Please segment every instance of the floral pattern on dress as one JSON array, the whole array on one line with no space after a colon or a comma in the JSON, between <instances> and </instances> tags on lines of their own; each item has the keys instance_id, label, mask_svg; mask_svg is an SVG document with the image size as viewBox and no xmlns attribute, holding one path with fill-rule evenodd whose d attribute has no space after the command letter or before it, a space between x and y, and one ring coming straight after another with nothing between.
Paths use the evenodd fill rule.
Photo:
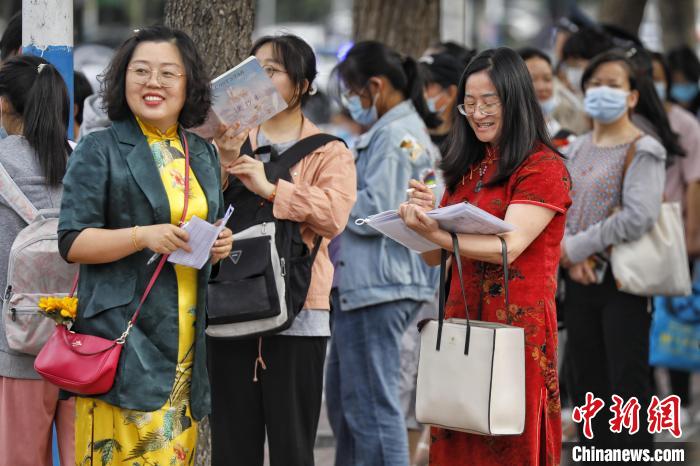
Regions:
<instances>
[{"instance_id":1,"label":"floral pattern on dress","mask_svg":"<svg viewBox=\"0 0 700 466\"><path fill-rule=\"evenodd\" d=\"M435 466L486 465L518 464L523 466L540 464L540 453L545 457L547 466L558 464L561 450L561 412L557 371L557 325L554 297L561 239L564 233L565 213L570 204L570 177L561 157L548 149L542 148L527 158L505 183L493 186L487 185L475 193L479 177L465 177L464 182L459 183L454 193L446 193L441 206L467 201L502 219L510 204L532 204L552 209L557 213L546 228L509 267L509 281L510 303L506 309L503 266L462 259L463 273L470 317L476 319L481 310L481 320L522 327L525 333L526 381L526 418L524 434L517 436L480 436L433 427L430 464ZM452 280L446 306L446 317L465 317L456 265L453 266ZM483 182L495 176L497 164L489 164ZM543 435L546 451L539 452Z\"/></svg>"}]
</instances>

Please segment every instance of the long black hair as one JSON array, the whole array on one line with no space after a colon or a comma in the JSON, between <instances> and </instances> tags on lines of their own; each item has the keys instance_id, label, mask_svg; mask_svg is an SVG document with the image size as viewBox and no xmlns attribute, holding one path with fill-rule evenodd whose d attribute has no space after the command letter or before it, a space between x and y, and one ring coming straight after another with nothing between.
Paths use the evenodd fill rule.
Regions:
<instances>
[{"instance_id":1,"label":"long black hair","mask_svg":"<svg viewBox=\"0 0 700 466\"><path fill-rule=\"evenodd\" d=\"M675 156L685 156L685 151L678 141L678 136L671 128L663 103L655 89L652 77L652 63L650 54L646 50L634 47L626 51L617 49L606 52L595 57L588 65L582 77L582 88L585 93L585 87L597 68L606 63L614 62L621 63L628 73L630 88L639 92L639 97L637 105L634 110L636 114L641 115L653 128L669 156L668 160L669 164Z\"/></svg>"},{"instance_id":2,"label":"long black hair","mask_svg":"<svg viewBox=\"0 0 700 466\"><path fill-rule=\"evenodd\" d=\"M71 150L67 140L67 126L71 114L68 93L65 83L58 70L44 59L36 56L22 55L7 60L0 68L0 98L8 100L14 111L21 117L23 124L23 135L37 154L44 177L51 186L59 186L66 171L67 158Z\"/></svg>"},{"instance_id":3,"label":"long black hair","mask_svg":"<svg viewBox=\"0 0 700 466\"><path fill-rule=\"evenodd\" d=\"M524 62L515 50L505 47L483 51L472 60L464 71L459 84L457 102L462 103L465 97L465 87L470 76L483 71L487 72L496 90L501 103L502 128L498 144L499 154L497 175L487 184L492 185L506 181L528 156L542 144L557 153L550 140L542 111L537 99L530 75ZM455 118L448 141L447 151L440 164L449 191L454 192L463 175L468 169L481 161L485 157L486 144L479 140L466 119L457 113L456 108L453 110Z\"/></svg>"},{"instance_id":4,"label":"long black hair","mask_svg":"<svg viewBox=\"0 0 700 466\"><path fill-rule=\"evenodd\" d=\"M251 48L249 55L255 55L260 48L268 43L272 45L275 60L284 67L287 75L295 87L295 91L289 106L290 108L305 104L312 89L312 84L317 74L316 59L312 47L298 36L290 34L273 36L265 36L258 39ZM305 81L308 85L304 89Z\"/></svg>"},{"instance_id":5,"label":"long black hair","mask_svg":"<svg viewBox=\"0 0 700 466\"><path fill-rule=\"evenodd\" d=\"M335 67L334 72L339 79L338 83L342 82L352 90L357 91L364 89L371 77L385 76L395 89L399 90L404 96L412 101L415 108L429 129L437 128L441 123L440 118L429 110L424 98L424 79L417 62L413 58L399 55L396 51L377 41L365 41L356 43L347 54L344 60Z\"/></svg>"},{"instance_id":6,"label":"long black hair","mask_svg":"<svg viewBox=\"0 0 700 466\"><path fill-rule=\"evenodd\" d=\"M115 121L127 119L133 115L126 101L126 77L127 69L136 48L142 42L166 42L173 43L178 49L184 65L186 78L186 95L185 102L178 119L179 123L186 128L194 127L204 123L211 104L211 89L206 64L191 38L184 32L164 26L159 25L140 29L123 42L114 55L105 73L101 91L104 104L110 120Z\"/></svg>"}]
</instances>

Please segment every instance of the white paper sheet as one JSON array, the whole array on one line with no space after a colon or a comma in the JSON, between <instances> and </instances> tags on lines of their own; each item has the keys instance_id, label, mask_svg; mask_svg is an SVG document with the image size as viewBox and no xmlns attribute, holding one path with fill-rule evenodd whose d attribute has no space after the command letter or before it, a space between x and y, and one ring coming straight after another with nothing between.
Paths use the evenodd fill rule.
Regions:
<instances>
[{"instance_id":1,"label":"white paper sheet","mask_svg":"<svg viewBox=\"0 0 700 466\"><path fill-rule=\"evenodd\" d=\"M452 232L470 234L498 234L513 231L516 227L475 206L465 202L448 206L430 211L426 214L438 221L441 229ZM396 210L379 213L361 221L360 224L366 224L397 242L408 248L421 253L437 249L437 245L427 240L406 226Z\"/></svg>"},{"instance_id":2,"label":"white paper sheet","mask_svg":"<svg viewBox=\"0 0 700 466\"><path fill-rule=\"evenodd\" d=\"M182 228L189 233L189 245L193 252L188 253L181 249L176 250L168 258L168 262L200 269L204 266L209 259L211 249L219 234L225 227L234 209L232 206L229 206L224 217L221 221L218 226L211 224L194 215Z\"/></svg>"}]
</instances>

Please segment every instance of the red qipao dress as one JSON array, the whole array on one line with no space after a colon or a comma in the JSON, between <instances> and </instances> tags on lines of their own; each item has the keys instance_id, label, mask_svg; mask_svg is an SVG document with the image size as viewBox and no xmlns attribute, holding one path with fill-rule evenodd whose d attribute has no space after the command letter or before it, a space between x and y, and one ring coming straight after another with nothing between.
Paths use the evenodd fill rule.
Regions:
<instances>
[{"instance_id":1,"label":"red qipao dress","mask_svg":"<svg viewBox=\"0 0 700 466\"><path fill-rule=\"evenodd\" d=\"M480 297L483 293L482 319L525 328L526 417L524 434L516 436L482 436L435 428L431 431L430 465L449 466L509 465L528 466L559 465L561 450L561 411L557 367L557 322L555 306L556 275L560 254L560 243L564 233L566 212L571 203L569 193L571 184L569 175L562 158L542 145L538 151L530 155L512 175L507 182L497 186L481 186L478 166L468 172L453 193L446 192L442 202L443 206L467 201L503 219L509 204L530 204L550 208L557 213L544 230L510 266L510 306L505 310L502 266L461 258L470 317L476 320ZM465 310L461 295L457 270L453 264L452 280L446 307L446 317L465 318ZM488 180L496 174L496 163L490 163L483 174L483 181Z\"/></svg>"}]
</instances>

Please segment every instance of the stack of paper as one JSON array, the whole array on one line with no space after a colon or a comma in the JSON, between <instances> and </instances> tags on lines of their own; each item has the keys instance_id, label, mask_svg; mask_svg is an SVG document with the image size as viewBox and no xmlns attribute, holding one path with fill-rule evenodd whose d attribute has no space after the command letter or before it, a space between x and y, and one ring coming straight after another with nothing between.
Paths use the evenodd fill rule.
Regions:
<instances>
[{"instance_id":1,"label":"stack of paper","mask_svg":"<svg viewBox=\"0 0 700 466\"><path fill-rule=\"evenodd\" d=\"M513 231L515 227L487 212L471 204L465 202L433 210L426 214L432 218L438 221L441 229L452 232L470 234L499 234ZM357 221L359 225L366 224L408 248L421 253L440 248L406 226L395 210L380 213Z\"/></svg>"},{"instance_id":2,"label":"stack of paper","mask_svg":"<svg viewBox=\"0 0 700 466\"><path fill-rule=\"evenodd\" d=\"M232 206L229 206L224 219L217 223L217 225L213 225L194 215L182 228L189 233L189 239L188 244L193 252L188 253L181 249L176 250L168 258L168 262L200 269L204 266L209 259L211 250L219 234L225 227L234 209Z\"/></svg>"}]
</instances>

